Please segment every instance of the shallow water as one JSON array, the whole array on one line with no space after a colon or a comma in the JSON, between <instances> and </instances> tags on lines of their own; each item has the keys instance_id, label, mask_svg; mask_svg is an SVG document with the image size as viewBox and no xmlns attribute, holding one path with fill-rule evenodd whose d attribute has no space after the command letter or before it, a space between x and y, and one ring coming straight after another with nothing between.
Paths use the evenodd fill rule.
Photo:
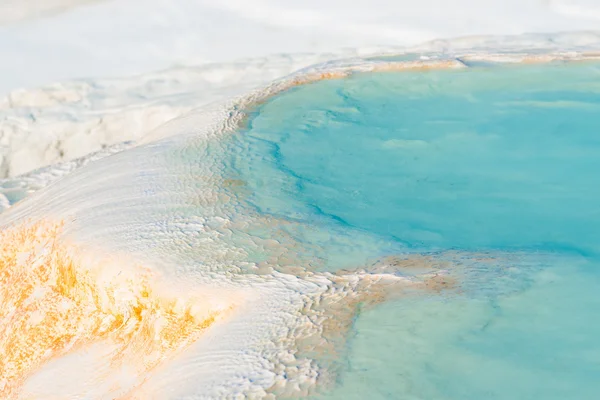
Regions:
<instances>
[{"instance_id":1,"label":"shallow water","mask_svg":"<svg viewBox=\"0 0 600 400\"><path fill-rule=\"evenodd\" d=\"M598 256L600 252L600 116L600 70L597 64L552 64L540 66L497 67L452 71L368 73L301 86L270 99L254 111L245 130L227 139L225 176L238 185L237 195L257 213L291 223L284 230L303 246L299 253L318 268L332 270L365 264L396 253L452 251L484 255L492 260L468 266L461 273L460 294L402 300L364 311L356 321L337 387L321 395L328 398L479 399L593 399L600 389L600 347L596 342L600 327L595 318L600 307L596 294L600 286Z\"/></svg>"}]
</instances>

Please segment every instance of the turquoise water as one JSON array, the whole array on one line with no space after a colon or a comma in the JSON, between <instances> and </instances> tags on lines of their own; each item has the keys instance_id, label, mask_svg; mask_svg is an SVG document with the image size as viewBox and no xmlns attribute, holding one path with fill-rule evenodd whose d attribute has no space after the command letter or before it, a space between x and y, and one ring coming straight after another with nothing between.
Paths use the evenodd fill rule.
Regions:
<instances>
[{"instance_id":1,"label":"turquoise water","mask_svg":"<svg viewBox=\"0 0 600 400\"><path fill-rule=\"evenodd\" d=\"M229 147L233 153L227 174L246 183L244 202L258 213L306 226L288 232L300 243L305 243L307 256L321 259L321 268L336 269L400 252L434 252L452 250L469 254L484 252L500 256L496 262L465 271L462 295L420 297L386 304L363 313L355 323L337 385L321 395L325 398L478 399L596 399L600 390L600 325L597 318L600 307L600 78L598 64L557 65L479 68L457 71L369 73L297 87L275 97L253 111L247 129L230 139Z\"/></svg>"}]
</instances>

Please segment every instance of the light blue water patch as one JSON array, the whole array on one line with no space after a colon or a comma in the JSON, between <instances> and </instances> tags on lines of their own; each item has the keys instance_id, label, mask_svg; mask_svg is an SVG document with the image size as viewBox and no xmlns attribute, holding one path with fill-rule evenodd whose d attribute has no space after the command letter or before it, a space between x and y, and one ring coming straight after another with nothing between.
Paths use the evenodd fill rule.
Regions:
<instances>
[{"instance_id":1,"label":"light blue water patch","mask_svg":"<svg viewBox=\"0 0 600 400\"><path fill-rule=\"evenodd\" d=\"M600 94L598 66L555 66L419 73L411 72L360 74L347 79L324 81L294 89L270 101L258 110L247 133L239 138L247 148L248 164L239 168L248 172L262 171L248 180L256 180L256 195L253 201L262 211L288 217L308 219L323 216L342 224L418 247L478 249L483 248L521 249L526 248L547 249L568 248L583 252L598 252L600 244L600 174Z\"/></svg>"},{"instance_id":2,"label":"light blue water patch","mask_svg":"<svg viewBox=\"0 0 600 400\"><path fill-rule=\"evenodd\" d=\"M357 320L337 386L324 398L464 399L595 399L600 391L600 355L598 314L600 310L600 173L600 70L597 64L554 64L538 66L479 68L457 71L361 73L344 79L323 81L294 88L269 100L253 112L247 129L228 139L225 175L244 182L246 192L242 201L259 213L298 224L287 232L299 243L307 244L305 257L324 258L326 268L334 269L401 252L428 252L451 250L466 254L482 253L498 257L493 262L474 264L463 271L462 295L446 297L429 296L390 303L364 313Z\"/></svg>"},{"instance_id":3,"label":"light blue water patch","mask_svg":"<svg viewBox=\"0 0 600 400\"><path fill-rule=\"evenodd\" d=\"M576 268L566 268L560 271L547 271L536 276L536 281L530 289L492 300L457 298L447 301L415 299L384 305L361 315L356 324L347 359L337 387L319 398L336 399L500 399L504 400L525 399L597 399L600 387L597 377L600 370L600 347L597 343L600 327L596 318L600 305L598 277L591 279Z\"/></svg>"}]
</instances>

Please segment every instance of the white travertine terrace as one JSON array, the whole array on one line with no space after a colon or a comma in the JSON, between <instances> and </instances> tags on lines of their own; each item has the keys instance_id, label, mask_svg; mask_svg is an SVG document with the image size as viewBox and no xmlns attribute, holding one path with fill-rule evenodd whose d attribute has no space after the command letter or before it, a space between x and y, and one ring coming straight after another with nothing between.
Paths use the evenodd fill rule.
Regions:
<instances>
[{"instance_id":1,"label":"white travertine terrace","mask_svg":"<svg viewBox=\"0 0 600 400\"><path fill-rule=\"evenodd\" d=\"M29 173L35 169L82 157L122 142L143 140L149 132L168 121L215 102L221 102L265 85L270 81L311 65L334 59L348 59L367 56L379 56L403 54L407 58L457 59L468 60L484 57L488 61L517 61L523 57L538 58L550 53L552 57L596 57L591 53L600 47L600 35L592 32L498 37L471 37L448 40L437 40L413 47L394 47L366 50L356 49L330 53L274 56L194 67L180 67L124 79L84 80L54 84L35 89L21 89L10 92L0 99L0 178L10 178Z\"/></svg>"},{"instance_id":2,"label":"white travertine terrace","mask_svg":"<svg viewBox=\"0 0 600 400\"><path fill-rule=\"evenodd\" d=\"M107 276L106 280L93 280L97 293L111 293L115 300L107 304L138 304L146 292L158 293L157 298L175 299L175 304L194 304L194 294L202 295L201 332L191 343L160 347L160 354L151 353L123 363L125 367L112 369L107 363L120 348L121 333L107 338L96 331L74 333L73 343L85 336L77 347L67 345L38 367L24 372L23 383L9 392L24 397L44 398L49 392L58 397L117 398L168 398L180 396L232 398L243 395L257 398L307 395L335 380L336 364L330 360L340 351L358 303L376 304L392 296L451 286L445 271L460 267L465 255L431 261L430 257L417 258L425 272L414 280L395 275L400 266L386 265L374 271L362 268L338 274L313 272L300 257L283 266L276 258L265 268L246 261L250 249L268 251L289 245L277 238L267 241L247 236L243 246L232 244L231 235L255 224L267 225L272 222L247 212L232 192L224 191L223 179L219 175L219 160L206 154L207 144L217 144L222 136L237 131L252 107L291 87L323 79L339 79L356 72L468 68L470 62L526 62L581 61L598 59L593 47L600 43L598 34L556 36L530 36L514 38L473 38L456 42L438 41L400 55L383 54L375 58L338 61L309 67L244 96L213 104L163 125L140 139L135 147L116 148L117 153L91 162L83 160L65 168L66 174L52 173L52 168L4 182L11 190L36 191L5 211L0 217L0 226L7 229L2 268L13 268L29 258L51 270L62 271L65 264L78 273ZM130 290L134 281L113 281L106 265L134 275L139 267L152 273L148 291ZM125 326L136 321L156 321L164 308L156 307L142 318L135 313L121 313ZM17 308L33 324L41 321L35 309ZM52 221L60 221L61 229L39 230L36 224L55 226ZM31 303L39 296L33 284ZM83 307L78 296L69 300ZM96 307L94 300L84 306Z\"/></svg>"}]
</instances>

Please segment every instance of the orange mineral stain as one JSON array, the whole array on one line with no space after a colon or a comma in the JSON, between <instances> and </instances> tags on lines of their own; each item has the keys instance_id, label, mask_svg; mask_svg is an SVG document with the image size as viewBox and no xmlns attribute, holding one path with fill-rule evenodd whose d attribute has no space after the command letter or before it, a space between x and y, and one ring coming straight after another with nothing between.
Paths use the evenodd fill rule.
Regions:
<instances>
[{"instance_id":1,"label":"orange mineral stain","mask_svg":"<svg viewBox=\"0 0 600 400\"><path fill-rule=\"evenodd\" d=\"M128 388L116 388L117 398L126 396L143 382L143 376L199 337L227 309L211 307L198 299L185 299L167 296L157 292L152 273L140 267L106 268L100 261L94 266L82 265L76 249L61 238L62 223L39 222L11 227L0 233L0 399L17 398L27 378L49 361L95 343L107 344L111 350L108 357L101 362L108 363L108 371L126 368L140 379Z\"/></svg>"}]
</instances>

